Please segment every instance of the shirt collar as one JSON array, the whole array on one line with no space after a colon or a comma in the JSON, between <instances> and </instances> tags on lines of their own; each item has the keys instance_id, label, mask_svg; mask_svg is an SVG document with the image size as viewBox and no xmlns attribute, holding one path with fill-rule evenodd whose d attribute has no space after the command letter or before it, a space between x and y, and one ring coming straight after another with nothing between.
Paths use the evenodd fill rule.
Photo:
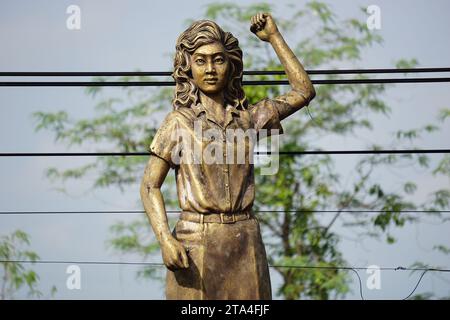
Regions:
<instances>
[{"instance_id":1,"label":"shirt collar","mask_svg":"<svg viewBox=\"0 0 450 320\"><path fill-rule=\"evenodd\" d=\"M198 104L192 106L192 108L197 117L199 116L201 112L205 112L209 117L210 115L210 114L206 108L200 103L196 103ZM229 104L226 106L226 110L231 113L236 115L239 116L239 112L236 107L233 106Z\"/></svg>"}]
</instances>

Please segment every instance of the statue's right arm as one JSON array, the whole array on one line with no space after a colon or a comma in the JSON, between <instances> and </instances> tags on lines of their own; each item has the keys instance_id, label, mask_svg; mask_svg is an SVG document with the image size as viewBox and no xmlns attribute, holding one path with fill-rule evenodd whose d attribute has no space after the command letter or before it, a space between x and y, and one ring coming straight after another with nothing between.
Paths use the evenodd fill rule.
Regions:
<instances>
[{"instance_id":1,"label":"statue's right arm","mask_svg":"<svg viewBox=\"0 0 450 320\"><path fill-rule=\"evenodd\" d=\"M185 268L188 267L188 261L185 249L172 235L169 228L165 207L164 200L160 189L170 168L169 164L164 160L156 156L151 155L144 172L144 176L141 183L140 193L144 208L148 217L156 237L160 244L164 262L169 269Z\"/></svg>"},{"instance_id":2,"label":"statue's right arm","mask_svg":"<svg viewBox=\"0 0 450 320\"><path fill-rule=\"evenodd\" d=\"M141 184L140 193L144 208L151 224L157 239L160 243L171 236L168 224L164 200L160 189L165 179L170 168L167 162L157 157L152 155L145 169L143 178Z\"/></svg>"}]
</instances>

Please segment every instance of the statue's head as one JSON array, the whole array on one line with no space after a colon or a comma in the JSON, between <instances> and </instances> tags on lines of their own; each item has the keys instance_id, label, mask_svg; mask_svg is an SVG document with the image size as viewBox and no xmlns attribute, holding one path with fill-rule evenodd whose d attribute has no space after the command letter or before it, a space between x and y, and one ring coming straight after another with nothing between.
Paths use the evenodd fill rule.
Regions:
<instances>
[{"instance_id":1,"label":"statue's head","mask_svg":"<svg viewBox=\"0 0 450 320\"><path fill-rule=\"evenodd\" d=\"M199 90L207 94L215 94L222 91L226 102L235 106L243 109L247 107L247 101L242 86L242 77L243 71L242 52L239 46L238 40L229 32L224 32L215 22L208 20L201 20L194 23L178 37L176 48L176 52L174 62L174 71L172 75L176 82L175 94L173 101L173 105L175 109L182 107L188 107L199 102Z\"/></svg>"}]
</instances>

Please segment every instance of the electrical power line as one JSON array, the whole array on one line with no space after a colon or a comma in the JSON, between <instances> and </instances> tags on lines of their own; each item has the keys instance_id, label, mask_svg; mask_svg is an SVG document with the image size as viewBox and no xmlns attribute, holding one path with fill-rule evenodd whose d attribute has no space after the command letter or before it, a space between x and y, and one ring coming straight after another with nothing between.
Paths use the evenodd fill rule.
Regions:
<instances>
[{"instance_id":1,"label":"electrical power line","mask_svg":"<svg viewBox=\"0 0 450 320\"><path fill-rule=\"evenodd\" d=\"M314 155L333 154L337 155L342 154L437 154L450 153L450 149L400 149L396 150L392 149L388 150L383 150L376 149L372 150L320 150L298 151L281 151L277 152L263 151L257 151L253 154L260 155L286 155L290 156L307 155ZM56 157L65 156L149 156L150 152L1 152L0 157L30 157L43 156L47 157L58 156Z\"/></svg>"},{"instance_id":2,"label":"electrical power line","mask_svg":"<svg viewBox=\"0 0 450 320\"><path fill-rule=\"evenodd\" d=\"M55 215L88 214L119 214L128 215L143 214L146 212L143 210L97 210L65 211L61 210L53 211L8 211L0 211L0 215ZM254 213L339 213L374 213L393 212L392 210L253 210ZM402 213L450 213L450 210L402 210L394 212ZM166 213L171 214L177 214L181 213L181 210L166 210Z\"/></svg>"},{"instance_id":3,"label":"electrical power line","mask_svg":"<svg viewBox=\"0 0 450 320\"><path fill-rule=\"evenodd\" d=\"M108 82L104 81L33 81L11 81L9 82L0 82L0 87L119 87L142 86L155 87L172 86L176 85L174 81L112 81ZM450 77L442 77L424 78L391 78L369 79L337 79L315 80L310 80L314 84L320 85L329 84L377 84L400 83L439 83L450 82ZM247 85L255 86L260 85L289 85L289 81L285 80L251 80L242 82L244 86Z\"/></svg>"},{"instance_id":4,"label":"electrical power line","mask_svg":"<svg viewBox=\"0 0 450 320\"><path fill-rule=\"evenodd\" d=\"M348 266L320 266L298 265L276 265L270 264L269 267L274 268L304 269L313 269L336 270L369 270L392 271L420 271L443 272L450 272L450 268L433 268L419 267L415 268L399 266L395 267L370 267ZM35 261L29 260L6 260L2 259L0 263L20 263L43 264L69 264L92 265L132 265L155 266L161 267L165 265L160 262L147 262L125 261L98 261L76 260L39 260Z\"/></svg>"},{"instance_id":5,"label":"electrical power line","mask_svg":"<svg viewBox=\"0 0 450 320\"><path fill-rule=\"evenodd\" d=\"M0 76L17 77L90 77L101 76L105 77L114 76L171 76L173 72L167 71L132 71L130 72L0 72ZM383 68L361 69L329 69L307 70L306 72L311 75L347 74L382 74L405 73L437 73L450 72L450 68L444 67L440 67L436 68ZM245 70L242 75L285 75L285 71L277 70Z\"/></svg>"},{"instance_id":6,"label":"electrical power line","mask_svg":"<svg viewBox=\"0 0 450 320\"><path fill-rule=\"evenodd\" d=\"M306 269L327 270L336 270L353 271L357 276L359 283L359 290L362 301L364 299L361 278L357 270L403 271L423 271L411 293L401 300L406 300L414 294L424 276L428 272L440 272L445 273L450 272L450 269L444 268L409 268L400 266L396 267L362 267L340 266L318 266L296 265L269 265L270 268ZM78 261L70 260L72 261L52 260L39 260L35 261L27 260L0 260L0 263L6 264L9 263L18 263L41 264L64 264L87 265L135 265L151 267L165 267L164 263L154 262L131 262L123 261L119 262L113 261Z\"/></svg>"}]
</instances>

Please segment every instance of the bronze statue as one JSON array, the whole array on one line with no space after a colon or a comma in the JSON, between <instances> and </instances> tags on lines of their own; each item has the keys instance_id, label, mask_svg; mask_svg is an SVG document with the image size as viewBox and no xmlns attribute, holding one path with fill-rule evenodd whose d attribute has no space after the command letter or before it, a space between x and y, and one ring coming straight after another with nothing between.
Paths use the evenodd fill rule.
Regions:
<instances>
[{"instance_id":1,"label":"bronze statue","mask_svg":"<svg viewBox=\"0 0 450 320\"><path fill-rule=\"evenodd\" d=\"M253 146L249 139L242 141L230 140L227 135L230 130L254 130L258 133L263 130L283 132L280 121L307 105L315 97L315 90L305 70L283 38L270 14L259 13L252 18L250 30L260 39L271 44L286 72L291 88L288 93L273 99L267 98L253 105L248 105L242 86L243 65L242 52L235 37L230 32L224 32L214 21L202 20L194 23L180 35L177 41L173 75L176 85L172 111L167 115L149 147L151 155L145 171L141 186L141 196L145 210L161 247L163 260L168 269L166 281L166 299L272 299L268 264L258 221L252 211L255 193L253 164L249 161L253 152ZM172 234L169 229L164 201L160 188L170 168L175 169L179 205L182 211ZM245 152L244 162L236 163L230 160L229 153L243 145ZM204 155L197 152L213 146L222 152L214 152L213 161L205 161ZM215 131L209 136L197 136L196 129ZM174 138L174 133L180 131L184 132Z\"/></svg>"}]
</instances>

